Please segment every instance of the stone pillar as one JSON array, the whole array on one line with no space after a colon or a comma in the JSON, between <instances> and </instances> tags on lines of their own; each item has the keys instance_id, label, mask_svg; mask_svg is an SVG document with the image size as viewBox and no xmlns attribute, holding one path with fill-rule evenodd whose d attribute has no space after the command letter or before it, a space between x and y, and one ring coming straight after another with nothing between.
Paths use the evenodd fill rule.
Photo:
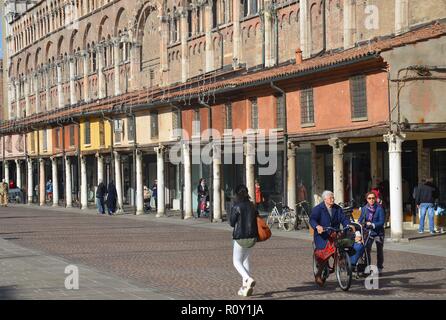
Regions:
<instances>
[{"instance_id":1,"label":"stone pillar","mask_svg":"<svg viewBox=\"0 0 446 320\"><path fill-rule=\"evenodd\" d=\"M64 106L64 97L63 88L62 69L62 63L61 61L57 63L57 79L58 97L58 106L59 108L63 108Z\"/></svg>"},{"instance_id":2,"label":"stone pillar","mask_svg":"<svg viewBox=\"0 0 446 320\"><path fill-rule=\"evenodd\" d=\"M391 239L394 241L398 241L402 239L403 235L403 209L402 186L402 166L401 162L402 144L405 138L405 134L399 134L390 132L384 136L384 141L388 143L389 151L389 182L390 204Z\"/></svg>"},{"instance_id":3,"label":"stone pillar","mask_svg":"<svg viewBox=\"0 0 446 320\"><path fill-rule=\"evenodd\" d=\"M233 6L233 66L234 68L238 66L242 61L241 57L240 24L240 0L232 0Z\"/></svg>"},{"instance_id":4,"label":"stone pillar","mask_svg":"<svg viewBox=\"0 0 446 320\"><path fill-rule=\"evenodd\" d=\"M130 52L130 77L129 79L130 89L134 90L138 88L139 86L138 79L138 75L140 71L141 55L141 43L134 42L132 45Z\"/></svg>"},{"instance_id":5,"label":"stone pillar","mask_svg":"<svg viewBox=\"0 0 446 320\"><path fill-rule=\"evenodd\" d=\"M70 102L73 106L73 104L77 104L77 99L75 87L75 81L76 77L75 72L75 67L76 57L72 56L69 60L69 64L70 82Z\"/></svg>"},{"instance_id":6,"label":"stone pillar","mask_svg":"<svg viewBox=\"0 0 446 320\"><path fill-rule=\"evenodd\" d=\"M59 201L58 182L58 178L57 163L57 159L56 157L52 157L51 159L52 163L52 174L53 194L53 206L57 206L59 205Z\"/></svg>"},{"instance_id":7,"label":"stone pillar","mask_svg":"<svg viewBox=\"0 0 446 320\"><path fill-rule=\"evenodd\" d=\"M213 148L213 206L213 222L222 222L221 197L221 149L219 145L214 145Z\"/></svg>"},{"instance_id":8,"label":"stone pillar","mask_svg":"<svg viewBox=\"0 0 446 320\"><path fill-rule=\"evenodd\" d=\"M97 53L98 73L98 99L102 99L106 97L105 82L105 76L103 71L104 67L104 48L102 44L100 44L96 46Z\"/></svg>"},{"instance_id":9,"label":"stone pillar","mask_svg":"<svg viewBox=\"0 0 446 320\"><path fill-rule=\"evenodd\" d=\"M296 197L297 193L296 188L296 145L288 141L288 152L287 150L288 161L287 168L288 166L287 179L287 185L288 193L287 197L288 201L287 206L295 210L296 202Z\"/></svg>"},{"instance_id":10,"label":"stone pillar","mask_svg":"<svg viewBox=\"0 0 446 320\"><path fill-rule=\"evenodd\" d=\"M395 0L395 34L398 35L403 33L409 30L409 0Z\"/></svg>"},{"instance_id":11,"label":"stone pillar","mask_svg":"<svg viewBox=\"0 0 446 320\"><path fill-rule=\"evenodd\" d=\"M86 156L81 156L81 209L84 210L88 209L88 196L87 179Z\"/></svg>"},{"instance_id":12,"label":"stone pillar","mask_svg":"<svg viewBox=\"0 0 446 320\"><path fill-rule=\"evenodd\" d=\"M83 51L81 54L83 59L83 85L84 97L83 97L85 102L89 102L90 100L89 87L88 79L89 77L89 55L87 51Z\"/></svg>"},{"instance_id":13,"label":"stone pillar","mask_svg":"<svg viewBox=\"0 0 446 320\"><path fill-rule=\"evenodd\" d=\"M138 150L136 152L136 215L140 215L144 213L144 205L143 186L143 182L142 161L142 152Z\"/></svg>"},{"instance_id":14,"label":"stone pillar","mask_svg":"<svg viewBox=\"0 0 446 320\"><path fill-rule=\"evenodd\" d=\"M378 157L377 146L377 142L373 141L371 142L370 143L370 162L371 172L372 188L377 185L378 181Z\"/></svg>"},{"instance_id":15,"label":"stone pillar","mask_svg":"<svg viewBox=\"0 0 446 320\"><path fill-rule=\"evenodd\" d=\"M25 114L26 116L30 116L31 115L30 106L30 89L29 82L28 78L25 78L24 81L25 100Z\"/></svg>"},{"instance_id":16,"label":"stone pillar","mask_svg":"<svg viewBox=\"0 0 446 320\"><path fill-rule=\"evenodd\" d=\"M33 193L34 189L33 182L32 160L33 159L29 158L27 160L27 191L28 205L31 205L33 200Z\"/></svg>"},{"instance_id":17,"label":"stone pillar","mask_svg":"<svg viewBox=\"0 0 446 320\"><path fill-rule=\"evenodd\" d=\"M16 186L21 189L22 187L22 183L21 164L21 160L15 160L16 166Z\"/></svg>"},{"instance_id":18,"label":"stone pillar","mask_svg":"<svg viewBox=\"0 0 446 320\"><path fill-rule=\"evenodd\" d=\"M334 190L333 190L335 198L335 202L338 203L344 202L344 186L343 163L343 149L347 144L341 140L337 138L332 138L328 140L329 145L333 148L333 184Z\"/></svg>"},{"instance_id":19,"label":"stone pillar","mask_svg":"<svg viewBox=\"0 0 446 320\"><path fill-rule=\"evenodd\" d=\"M44 206L45 204L45 197L46 199L45 190L45 160L41 158L39 159L39 163L40 169L39 167L40 172L40 176L39 183L40 181L39 188L39 202L40 206Z\"/></svg>"},{"instance_id":20,"label":"stone pillar","mask_svg":"<svg viewBox=\"0 0 446 320\"><path fill-rule=\"evenodd\" d=\"M9 162L8 160L4 160L4 169L5 175L4 179L7 184L9 185L9 179L10 181L9 172Z\"/></svg>"},{"instance_id":21,"label":"stone pillar","mask_svg":"<svg viewBox=\"0 0 446 320\"><path fill-rule=\"evenodd\" d=\"M117 96L121 94L120 83L120 58L119 54L120 52L119 48L120 44L120 39L121 38L117 37L113 39L114 61L114 92L115 96Z\"/></svg>"},{"instance_id":22,"label":"stone pillar","mask_svg":"<svg viewBox=\"0 0 446 320\"><path fill-rule=\"evenodd\" d=\"M246 185L248 189L249 195L251 197L251 201L255 199L255 173L254 169L255 161L255 145L251 142L246 142L245 145L245 153L246 159L245 163L246 175Z\"/></svg>"},{"instance_id":23,"label":"stone pillar","mask_svg":"<svg viewBox=\"0 0 446 320\"><path fill-rule=\"evenodd\" d=\"M355 0L344 0L344 14L343 18L344 22L344 49L352 48L355 44L356 22L356 4Z\"/></svg>"},{"instance_id":24,"label":"stone pillar","mask_svg":"<svg viewBox=\"0 0 446 320\"><path fill-rule=\"evenodd\" d=\"M215 69L214 64L214 53L212 37L212 25L213 21L212 2L209 2L208 4L204 6L205 22L205 72L209 72L214 70Z\"/></svg>"},{"instance_id":25,"label":"stone pillar","mask_svg":"<svg viewBox=\"0 0 446 320\"><path fill-rule=\"evenodd\" d=\"M97 175L98 185L100 180L101 181L104 182L104 160L102 155L98 153L96 153L97 163L97 170L98 170Z\"/></svg>"},{"instance_id":26,"label":"stone pillar","mask_svg":"<svg viewBox=\"0 0 446 320\"><path fill-rule=\"evenodd\" d=\"M161 32L160 51L160 55L161 77L161 86L162 84L164 86L168 84L167 73L169 68L168 55L168 48L167 50L169 38L169 34L168 30L169 24L168 16L164 16L164 12L160 18L161 24Z\"/></svg>"},{"instance_id":27,"label":"stone pillar","mask_svg":"<svg viewBox=\"0 0 446 320\"><path fill-rule=\"evenodd\" d=\"M165 147L161 145L158 147L154 148L157 154L157 213L156 217L161 217L165 215L165 201L164 178L164 155Z\"/></svg>"},{"instance_id":28,"label":"stone pillar","mask_svg":"<svg viewBox=\"0 0 446 320\"><path fill-rule=\"evenodd\" d=\"M52 108L51 104L50 87L50 78L51 74L50 69L48 66L46 69L45 67L46 75L46 111L51 110Z\"/></svg>"},{"instance_id":29,"label":"stone pillar","mask_svg":"<svg viewBox=\"0 0 446 320\"><path fill-rule=\"evenodd\" d=\"M71 161L69 157L65 155L65 190L66 196L65 194L66 200L66 207L72 207L72 190L71 171Z\"/></svg>"},{"instance_id":30,"label":"stone pillar","mask_svg":"<svg viewBox=\"0 0 446 320\"><path fill-rule=\"evenodd\" d=\"M117 211L121 213L123 206L122 187L121 170L120 155L118 152L114 151L115 172L116 187L117 193Z\"/></svg>"},{"instance_id":31,"label":"stone pillar","mask_svg":"<svg viewBox=\"0 0 446 320\"><path fill-rule=\"evenodd\" d=\"M300 29L300 45L302 52L302 56L305 60L311 56L312 38L311 40L310 10L308 0L301 0L300 3L299 17Z\"/></svg>"},{"instance_id":32,"label":"stone pillar","mask_svg":"<svg viewBox=\"0 0 446 320\"><path fill-rule=\"evenodd\" d=\"M185 215L185 219L189 219L193 217L192 200L192 182L191 165L191 161L190 148L187 142L183 144L184 169L184 203Z\"/></svg>"},{"instance_id":33,"label":"stone pillar","mask_svg":"<svg viewBox=\"0 0 446 320\"><path fill-rule=\"evenodd\" d=\"M265 40L264 38L265 44L265 67L270 67L274 65L273 42L272 39L273 39L272 24L272 14L271 16L272 5L271 0L266 0L264 4L265 8L264 13L264 20Z\"/></svg>"},{"instance_id":34,"label":"stone pillar","mask_svg":"<svg viewBox=\"0 0 446 320\"><path fill-rule=\"evenodd\" d=\"M188 43L187 41L188 37L188 16L189 12L186 8L182 8L180 9L181 15L180 21L181 27L181 62L182 82L186 82L189 76L189 72Z\"/></svg>"}]
</instances>

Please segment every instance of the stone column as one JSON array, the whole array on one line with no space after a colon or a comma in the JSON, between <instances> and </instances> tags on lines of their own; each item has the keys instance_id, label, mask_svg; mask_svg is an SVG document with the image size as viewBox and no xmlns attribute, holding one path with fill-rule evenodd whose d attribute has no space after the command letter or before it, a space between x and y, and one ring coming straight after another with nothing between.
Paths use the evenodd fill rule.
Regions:
<instances>
[{"instance_id":1,"label":"stone column","mask_svg":"<svg viewBox=\"0 0 446 320\"><path fill-rule=\"evenodd\" d=\"M309 7L308 0L301 0L299 5L300 5L299 15L300 31L300 45L302 52L302 57L305 59L309 58L311 55L312 40L311 37L310 12Z\"/></svg>"},{"instance_id":2,"label":"stone column","mask_svg":"<svg viewBox=\"0 0 446 320\"><path fill-rule=\"evenodd\" d=\"M45 68L46 74L46 111L51 110L52 108L51 104L50 87L50 77L51 75L50 68L48 67Z\"/></svg>"},{"instance_id":3,"label":"stone column","mask_svg":"<svg viewBox=\"0 0 446 320\"><path fill-rule=\"evenodd\" d=\"M135 89L139 88L138 77L140 71L141 55L141 43L134 42L132 45L130 52L130 76L129 80L130 89L135 90Z\"/></svg>"},{"instance_id":4,"label":"stone column","mask_svg":"<svg viewBox=\"0 0 446 320\"><path fill-rule=\"evenodd\" d=\"M33 193L34 189L33 182L32 160L33 159L29 158L27 160L27 191L28 205L31 205L33 200Z\"/></svg>"},{"instance_id":5,"label":"stone column","mask_svg":"<svg viewBox=\"0 0 446 320\"><path fill-rule=\"evenodd\" d=\"M72 190L71 171L71 161L69 157L65 155L65 190L66 196L65 194L66 200L66 207L72 207Z\"/></svg>"},{"instance_id":6,"label":"stone column","mask_svg":"<svg viewBox=\"0 0 446 320\"><path fill-rule=\"evenodd\" d=\"M356 15L355 11L356 9L356 5L355 0L344 0L344 17L343 15L344 23L344 49L352 48L355 44L356 22Z\"/></svg>"},{"instance_id":7,"label":"stone column","mask_svg":"<svg viewBox=\"0 0 446 320\"><path fill-rule=\"evenodd\" d=\"M64 106L64 97L63 88L62 69L62 61L59 61L57 64L57 79L58 97L58 106L59 108L63 108Z\"/></svg>"},{"instance_id":8,"label":"stone column","mask_svg":"<svg viewBox=\"0 0 446 320\"><path fill-rule=\"evenodd\" d=\"M103 71L104 67L104 47L101 43L96 46L97 53L98 73L98 99L102 99L106 97L105 82L105 76Z\"/></svg>"},{"instance_id":9,"label":"stone column","mask_svg":"<svg viewBox=\"0 0 446 320\"><path fill-rule=\"evenodd\" d=\"M240 31L240 0L232 0L233 6L233 67L235 67L242 62L241 55Z\"/></svg>"},{"instance_id":10,"label":"stone column","mask_svg":"<svg viewBox=\"0 0 446 320\"><path fill-rule=\"evenodd\" d=\"M181 8L180 10L181 18L180 16L181 32L181 62L182 82L186 82L189 76L189 72L188 43L187 41L188 37L188 17L189 11L185 8Z\"/></svg>"},{"instance_id":11,"label":"stone column","mask_svg":"<svg viewBox=\"0 0 446 320\"><path fill-rule=\"evenodd\" d=\"M21 165L21 160L15 160L16 166L16 183L17 187L21 189L22 188L22 184Z\"/></svg>"},{"instance_id":12,"label":"stone column","mask_svg":"<svg viewBox=\"0 0 446 320\"><path fill-rule=\"evenodd\" d=\"M31 115L30 106L30 89L29 82L28 78L25 78L24 81L25 100L25 114L26 116L30 116Z\"/></svg>"},{"instance_id":13,"label":"stone column","mask_svg":"<svg viewBox=\"0 0 446 320\"><path fill-rule=\"evenodd\" d=\"M5 175L4 179L7 184L9 185L9 179L10 181L9 172L9 162L8 160L4 160L4 169Z\"/></svg>"},{"instance_id":14,"label":"stone column","mask_svg":"<svg viewBox=\"0 0 446 320\"><path fill-rule=\"evenodd\" d=\"M158 147L154 148L157 154L157 213L156 217L161 217L165 215L165 201L164 178L164 155L165 147L161 145Z\"/></svg>"},{"instance_id":15,"label":"stone column","mask_svg":"<svg viewBox=\"0 0 446 320\"><path fill-rule=\"evenodd\" d=\"M404 133L399 134L390 132L384 136L384 141L388 143L389 151L389 182L390 204L391 239L394 241L398 241L402 239L403 235L403 209L402 186L402 167L401 163L402 143L406 137Z\"/></svg>"},{"instance_id":16,"label":"stone column","mask_svg":"<svg viewBox=\"0 0 446 320\"><path fill-rule=\"evenodd\" d=\"M140 215L144 213L144 204L143 187L143 183L142 162L142 152L138 150L136 152L136 215Z\"/></svg>"},{"instance_id":17,"label":"stone column","mask_svg":"<svg viewBox=\"0 0 446 320\"><path fill-rule=\"evenodd\" d=\"M185 215L185 219L189 219L193 217L192 200L192 184L191 163L190 148L187 142L183 144L184 169L184 203Z\"/></svg>"},{"instance_id":18,"label":"stone column","mask_svg":"<svg viewBox=\"0 0 446 320\"><path fill-rule=\"evenodd\" d=\"M117 96L121 94L120 83L120 58L119 54L120 52L119 48L120 44L120 39L121 38L117 37L113 39L114 61L114 92L115 96Z\"/></svg>"},{"instance_id":19,"label":"stone column","mask_svg":"<svg viewBox=\"0 0 446 320\"><path fill-rule=\"evenodd\" d=\"M58 183L58 179L57 162L57 158L55 157L51 157L52 165L52 174L53 194L53 206L58 206L59 204L59 200Z\"/></svg>"},{"instance_id":20,"label":"stone column","mask_svg":"<svg viewBox=\"0 0 446 320\"><path fill-rule=\"evenodd\" d=\"M265 67L270 67L274 65L273 49L272 32L272 18L271 14L272 6L271 0L266 0L264 4L265 8L264 13L264 20L265 40L264 38L265 44Z\"/></svg>"},{"instance_id":21,"label":"stone column","mask_svg":"<svg viewBox=\"0 0 446 320\"><path fill-rule=\"evenodd\" d=\"M39 160L40 172L40 176L39 194L39 202L40 206L44 206L45 204L45 197L46 199L45 190L45 160L41 158Z\"/></svg>"},{"instance_id":22,"label":"stone column","mask_svg":"<svg viewBox=\"0 0 446 320\"><path fill-rule=\"evenodd\" d=\"M209 72L215 69L214 64L214 53L212 37L212 27L213 19L212 6L212 2L210 2L204 7L205 21L205 63L205 72Z\"/></svg>"},{"instance_id":23,"label":"stone column","mask_svg":"<svg viewBox=\"0 0 446 320\"><path fill-rule=\"evenodd\" d=\"M398 35L403 33L409 30L409 0L395 0L395 34Z\"/></svg>"},{"instance_id":24,"label":"stone column","mask_svg":"<svg viewBox=\"0 0 446 320\"><path fill-rule=\"evenodd\" d=\"M214 145L213 148L213 206L213 222L222 222L221 197L221 149L219 145Z\"/></svg>"},{"instance_id":25,"label":"stone column","mask_svg":"<svg viewBox=\"0 0 446 320\"><path fill-rule=\"evenodd\" d=\"M16 118L21 118L23 115L20 109L20 83L17 79L16 84Z\"/></svg>"},{"instance_id":26,"label":"stone column","mask_svg":"<svg viewBox=\"0 0 446 320\"><path fill-rule=\"evenodd\" d=\"M251 142L246 142L245 145L245 153L246 159L245 163L246 175L246 185L248 189L249 195L251 199L255 199L255 173L254 169L255 161L255 145Z\"/></svg>"},{"instance_id":27,"label":"stone column","mask_svg":"<svg viewBox=\"0 0 446 320\"><path fill-rule=\"evenodd\" d=\"M378 182L378 157L377 146L377 142L373 141L371 142L370 143L370 163L371 173L372 187L376 186Z\"/></svg>"},{"instance_id":28,"label":"stone column","mask_svg":"<svg viewBox=\"0 0 446 320\"><path fill-rule=\"evenodd\" d=\"M88 209L88 196L87 179L86 156L81 156L81 209L84 210Z\"/></svg>"},{"instance_id":29,"label":"stone column","mask_svg":"<svg viewBox=\"0 0 446 320\"><path fill-rule=\"evenodd\" d=\"M338 138L332 138L328 140L329 145L333 148L333 184L334 190L333 190L335 198L335 202L338 203L344 202L344 190L343 159L343 149L347 144Z\"/></svg>"},{"instance_id":30,"label":"stone column","mask_svg":"<svg viewBox=\"0 0 446 320\"><path fill-rule=\"evenodd\" d=\"M97 170L98 170L97 175L98 185L100 180L101 181L104 182L104 160L102 155L98 153L96 153L97 163Z\"/></svg>"},{"instance_id":31,"label":"stone column","mask_svg":"<svg viewBox=\"0 0 446 320\"><path fill-rule=\"evenodd\" d=\"M75 66L76 58L75 56L71 56L69 60L69 64L70 82L70 103L73 105L78 103L77 99L75 87L75 82L76 78L75 71Z\"/></svg>"},{"instance_id":32,"label":"stone column","mask_svg":"<svg viewBox=\"0 0 446 320\"><path fill-rule=\"evenodd\" d=\"M89 55L87 51L82 51L81 55L83 59L83 85L84 97L83 97L85 102L89 102L90 100L89 87L88 79L89 77Z\"/></svg>"},{"instance_id":33,"label":"stone column","mask_svg":"<svg viewBox=\"0 0 446 320\"><path fill-rule=\"evenodd\" d=\"M288 142L288 149L287 154L288 158L288 162L287 183L288 194L287 196L288 202L287 204L289 208L295 209L296 203L296 194L297 196L296 187L296 145L290 142Z\"/></svg>"},{"instance_id":34,"label":"stone column","mask_svg":"<svg viewBox=\"0 0 446 320\"><path fill-rule=\"evenodd\" d=\"M122 212L123 206L122 187L121 170L120 155L118 152L114 151L115 172L116 187L117 193L117 210L118 212Z\"/></svg>"},{"instance_id":35,"label":"stone column","mask_svg":"<svg viewBox=\"0 0 446 320\"><path fill-rule=\"evenodd\" d=\"M161 25L161 32L160 51L160 55L161 75L162 79L160 84L164 86L168 84L167 74L169 67L167 47L168 47L169 35L168 29L169 23L168 16L165 16L164 13L163 13L160 19Z\"/></svg>"}]
</instances>

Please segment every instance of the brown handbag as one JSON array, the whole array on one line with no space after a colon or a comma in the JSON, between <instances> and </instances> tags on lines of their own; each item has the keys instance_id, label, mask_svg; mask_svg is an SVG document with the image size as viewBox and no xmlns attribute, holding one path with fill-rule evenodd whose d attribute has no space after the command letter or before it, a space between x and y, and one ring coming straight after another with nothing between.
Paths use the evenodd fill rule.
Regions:
<instances>
[{"instance_id":1,"label":"brown handbag","mask_svg":"<svg viewBox=\"0 0 446 320\"><path fill-rule=\"evenodd\" d=\"M270 229L264 220L264 219L257 215L257 219L258 235L258 241L260 242L268 240L271 236L272 234Z\"/></svg>"}]
</instances>

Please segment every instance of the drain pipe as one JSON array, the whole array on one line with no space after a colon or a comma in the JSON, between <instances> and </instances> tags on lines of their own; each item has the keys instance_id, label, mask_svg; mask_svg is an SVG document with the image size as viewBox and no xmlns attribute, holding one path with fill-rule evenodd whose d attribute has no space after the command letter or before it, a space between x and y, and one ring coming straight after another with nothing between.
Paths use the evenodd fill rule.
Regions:
<instances>
[{"instance_id":1,"label":"drain pipe","mask_svg":"<svg viewBox=\"0 0 446 320\"><path fill-rule=\"evenodd\" d=\"M287 121L287 112L286 95L285 91L278 87L271 81L270 84L271 88L275 90L280 93L283 97L284 105L284 119L285 119L283 131L283 138L284 142L283 143L284 148L283 165L284 170L283 175L284 179L283 180L283 205L287 205L288 193L287 187L288 187L287 181L288 173L288 163L287 159L288 155L288 144Z\"/></svg>"}]
</instances>

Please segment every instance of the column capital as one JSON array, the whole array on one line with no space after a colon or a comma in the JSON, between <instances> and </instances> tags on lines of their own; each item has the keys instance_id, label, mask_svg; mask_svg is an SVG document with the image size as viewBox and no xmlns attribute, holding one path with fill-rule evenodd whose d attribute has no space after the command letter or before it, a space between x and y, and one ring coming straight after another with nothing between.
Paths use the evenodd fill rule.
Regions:
<instances>
[{"instance_id":1,"label":"column capital","mask_svg":"<svg viewBox=\"0 0 446 320\"><path fill-rule=\"evenodd\" d=\"M115 151L113 151L114 159L118 159L119 160L120 159L120 155L119 152Z\"/></svg>"},{"instance_id":2,"label":"column capital","mask_svg":"<svg viewBox=\"0 0 446 320\"><path fill-rule=\"evenodd\" d=\"M73 55L68 56L68 59L69 63L75 63L76 59L76 54L71 54Z\"/></svg>"},{"instance_id":3,"label":"column capital","mask_svg":"<svg viewBox=\"0 0 446 320\"><path fill-rule=\"evenodd\" d=\"M291 141L288 141L287 144L288 153L288 157L294 157L296 154L296 148L300 145L297 143L295 143Z\"/></svg>"},{"instance_id":4,"label":"column capital","mask_svg":"<svg viewBox=\"0 0 446 320\"><path fill-rule=\"evenodd\" d=\"M328 143L333 149L333 154L343 154L343 150L346 145L347 147L347 143L340 139L335 137L336 138L332 138L328 139Z\"/></svg>"},{"instance_id":5,"label":"column capital","mask_svg":"<svg viewBox=\"0 0 446 320\"><path fill-rule=\"evenodd\" d=\"M121 37L113 37L111 40L112 43L114 47L119 47L119 46L121 42Z\"/></svg>"},{"instance_id":6,"label":"column capital","mask_svg":"<svg viewBox=\"0 0 446 320\"><path fill-rule=\"evenodd\" d=\"M161 154L164 153L165 149L166 151L166 147L163 145L159 145L159 146L154 148L154 150L157 154Z\"/></svg>"},{"instance_id":7,"label":"column capital","mask_svg":"<svg viewBox=\"0 0 446 320\"><path fill-rule=\"evenodd\" d=\"M97 152L96 154L95 152L95 158L103 158L103 155Z\"/></svg>"},{"instance_id":8,"label":"column capital","mask_svg":"<svg viewBox=\"0 0 446 320\"><path fill-rule=\"evenodd\" d=\"M388 143L389 148L388 152L402 152L402 145L407 135L401 132L399 133L394 132L390 132L386 134L383 137L384 142Z\"/></svg>"}]
</instances>

